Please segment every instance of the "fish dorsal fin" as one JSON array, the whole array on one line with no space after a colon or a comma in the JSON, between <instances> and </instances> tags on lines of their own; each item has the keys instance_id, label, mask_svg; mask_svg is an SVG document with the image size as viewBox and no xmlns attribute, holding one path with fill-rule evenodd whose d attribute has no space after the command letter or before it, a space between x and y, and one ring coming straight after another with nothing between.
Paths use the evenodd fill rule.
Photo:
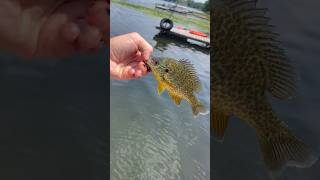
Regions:
<instances>
[{"instance_id":1,"label":"fish dorsal fin","mask_svg":"<svg viewBox=\"0 0 320 180\"><path fill-rule=\"evenodd\" d=\"M278 52L274 49L269 49L269 52L266 52L266 57L268 61L268 83L267 81L268 91L275 97L281 99L287 99L295 95L296 90L295 79L295 74L293 68L284 55L281 54L281 52ZM280 51L282 50L277 50Z\"/></svg>"},{"instance_id":2,"label":"fish dorsal fin","mask_svg":"<svg viewBox=\"0 0 320 180\"><path fill-rule=\"evenodd\" d=\"M273 32L274 26L270 25L269 22L270 18L265 16L267 9L256 8L256 1L240 0L229 1L229 7L233 14L233 15L238 17L249 31L255 42L256 47L261 52L258 54L262 54L259 58L264 66L267 81L266 82L266 86L269 92L275 97L281 99L287 99L295 95L296 89L296 82L294 69L287 57L285 51L281 47L282 43L278 40L279 38L279 34Z\"/></svg>"},{"instance_id":3,"label":"fish dorsal fin","mask_svg":"<svg viewBox=\"0 0 320 180\"><path fill-rule=\"evenodd\" d=\"M160 95L161 95L165 89L165 85L160 81L158 83L158 88L157 88L159 96Z\"/></svg>"},{"instance_id":4,"label":"fish dorsal fin","mask_svg":"<svg viewBox=\"0 0 320 180\"><path fill-rule=\"evenodd\" d=\"M175 103L176 105L180 105L182 98L178 97L178 96L171 92L168 93L171 98Z\"/></svg>"},{"instance_id":5,"label":"fish dorsal fin","mask_svg":"<svg viewBox=\"0 0 320 180\"><path fill-rule=\"evenodd\" d=\"M229 116L222 112L217 110L213 110L213 112L211 112L211 123L213 130L214 137L215 137L217 141L223 141L225 130L228 126L228 122Z\"/></svg>"},{"instance_id":6,"label":"fish dorsal fin","mask_svg":"<svg viewBox=\"0 0 320 180\"><path fill-rule=\"evenodd\" d=\"M190 60L185 59L182 59L178 60L178 61L180 65L181 65L183 69L186 73L183 74L185 74L185 78L188 78L188 81L192 84L189 84L189 87L193 87L194 88L193 91L198 92L202 89L200 81L197 75L196 71L194 67L189 61Z\"/></svg>"},{"instance_id":7,"label":"fish dorsal fin","mask_svg":"<svg viewBox=\"0 0 320 180\"><path fill-rule=\"evenodd\" d=\"M238 10L243 8L248 9L254 9L256 7L257 1L255 0L227 0L227 2L230 8L231 7L233 9L238 9Z\"/></svg>"}]
</instances>

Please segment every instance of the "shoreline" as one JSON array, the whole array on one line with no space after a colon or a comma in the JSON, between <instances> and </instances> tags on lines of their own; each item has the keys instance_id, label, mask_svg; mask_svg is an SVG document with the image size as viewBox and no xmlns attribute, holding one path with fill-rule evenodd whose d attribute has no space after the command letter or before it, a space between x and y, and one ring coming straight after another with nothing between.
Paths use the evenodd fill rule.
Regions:
<instances>
[{"instance_id":1,"label":"shoreline","mask_svg":"<svg viewBox=\"0 0 320 180\"><path fill-rule=\"evenodd\" d=\"M210 21L203 20L187 17L185 17L181 15L174 14L172 15L172 13L164 11L156 10L152 8L146 7L139 5L122 1L118 0L111 0L111 3L114 3L119 5L125 7L139 11L155 17L158 17L163 18L173 16L170 19L174 22L176 22L180 24L185 24L187 27L187 24L191 24L196 27L199 28L198 30L204 31L208 33L210 30Z\"/></svg>"}]
</instances>

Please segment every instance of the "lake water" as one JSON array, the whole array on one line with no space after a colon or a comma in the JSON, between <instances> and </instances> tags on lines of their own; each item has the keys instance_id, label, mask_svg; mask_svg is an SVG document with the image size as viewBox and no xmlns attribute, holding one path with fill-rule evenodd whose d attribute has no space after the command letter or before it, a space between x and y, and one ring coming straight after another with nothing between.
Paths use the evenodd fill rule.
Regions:
<instances>
[{"instance_id":1,"label":"lake water","mask_svg":"<svg viewBox=\"0 0 320 180\"><path fill-rule=\"evenodd\" d=\"M276 31L281 34L281 38L289 58L294 62L300 77L298 84L298 93L296 98L288 101L280 101L272 99L272 104L280 119L286 122L292 131L318 152L320 152L320 123L319 119L320 115L319 109L320 105L320 88L319 73L320 63L319 59L320 55L320 16L318 12L319 2L315 0L301 1L297 0L287 1L276 1L260 0L258 5L269 9L268 16L272 18L271 23L277 26ZM254 131L238 119L233 118L229 123L229 127L226 131L224 142L220 144L213 141L211 155L214 159L211 163L211 174L213 179L218 180L232 180L237 179L260 180L269 180L267 172L262 161L258 143ZM320 176L320 163L319 161L312 167L307 169L287 168L278 180L318 180Z\"/></svg>"},{"instance_id":2,"label":"lake water","mask_svg":"<svg viewBox=\"0 0 320 180\"><path fill-rule=\"evenodd\" d=\"M28 180L40 180L75 179L79 180L98 179L108 179L106 170L108 166L106 152L109 148L106 144L108 137L106 132L109 115L107 110L109 101L108 86L106 82L107 72L106 63L107 51L104 47L97 54L89 55L77 55L67 59L53 60L44 59L40 60L25 60L7 53L0 53L0 80L1 84L0 97L0 179L13 180L23 179Z\"/></svg>"},{"instance_id":3,"label":"lake water","mask_svg":"<svg viewBox=\"0 0 320 180\"><path fill-rule=\"evenodd\" d=\"M175 106L166 93L159 96L156 89L157 85L151 74L139 80L129 81L110 81L110 107L111 117L110 125L111 129L110 140L110 166L111 180L149 180L208 180L210 177L210 149L209 114L205 116L200 116L194 120L190 106L184 101L179 107ZM111 37L131 32L139 32L154 48L154 55L162 57L184 58L188 59L194 64L203 86L203 91L198 94L199 99L203 101L208 108L209 106L209 93L210 82L209 78L210 68L209 66L210 60L209 51L199 47L185 42L178 42L170 38L161 37L157 36L159 31L155 28L159 23L161 19L152 17L135 10L124 8L115 4L111 4Z\"/></svg>"}]
</instances>

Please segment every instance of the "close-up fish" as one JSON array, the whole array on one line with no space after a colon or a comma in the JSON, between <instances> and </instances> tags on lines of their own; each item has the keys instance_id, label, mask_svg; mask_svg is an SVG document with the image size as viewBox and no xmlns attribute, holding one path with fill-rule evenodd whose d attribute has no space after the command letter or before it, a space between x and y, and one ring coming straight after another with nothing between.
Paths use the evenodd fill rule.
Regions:
<instances>
[{"instance_id":1,"label":"close-up fish","mask_svg":"<svg viewBox=\"0 0 320 180\"><path fill-rule=\"evenodd\" d=\"M261 9L256 7L257 1L239 0L214 0L212 5L211 18L212 27L211 37L212 45L211 52L213 58L211 64L211 122L215 138L222 141L224 136L225 131L228 125L228 121L231 116L237 117L254 129L259 141L261 153L268 170L271 177L275 177L279 176L286 166L294 166L300 168L304 168L309 167L317 161L319 155L291 132L285 123L278 118L271 105L267 97L267 93L279 99L284 100L294 96L296 90L294 69L287 57L285 52L282 48L277 34L273 32L273 27L269 23L269 18L265 16L266 9Z\"/></svg>"},{"instance_id":2,"label":"close-up fish","mask_svg":"<svg viewBox=\"0 0 320 180\"><path fill-rule=\"evenodd\" d=\"M158 94L160 95L163 91L167 90L170 97L175 103L176 105L180 105L181 101L184 99L190 104L192 108L192 112L194 116L198 116L199 114L203 114L203 115L208 113L208 111L202 103L198 99L194 94L200 91L202 87L199 79L193 66L189 61L185 60L177 60L170 58L160 58L152 57L147 61L148 68L150 68L154 77L158 83Z\"/></svg>"}]
</instances>

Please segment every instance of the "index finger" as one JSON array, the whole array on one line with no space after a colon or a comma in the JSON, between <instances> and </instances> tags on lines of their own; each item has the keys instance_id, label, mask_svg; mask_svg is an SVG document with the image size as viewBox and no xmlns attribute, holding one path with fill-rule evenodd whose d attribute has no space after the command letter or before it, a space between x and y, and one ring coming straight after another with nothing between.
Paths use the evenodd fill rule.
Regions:
<instances>
[{"instance_id":1,"label":"index finger","mask_svg":"<svg viewBox=\"0 0 320 180\"><path fill-rule=\"evenodd\" d=\"M142 37L137 33L132 33L131 36L138 48L138 49L141 53L144 60L145 61L147 61L152 53L153 51L153 49L151 45Z\"/></svg>"}]
</instances>

